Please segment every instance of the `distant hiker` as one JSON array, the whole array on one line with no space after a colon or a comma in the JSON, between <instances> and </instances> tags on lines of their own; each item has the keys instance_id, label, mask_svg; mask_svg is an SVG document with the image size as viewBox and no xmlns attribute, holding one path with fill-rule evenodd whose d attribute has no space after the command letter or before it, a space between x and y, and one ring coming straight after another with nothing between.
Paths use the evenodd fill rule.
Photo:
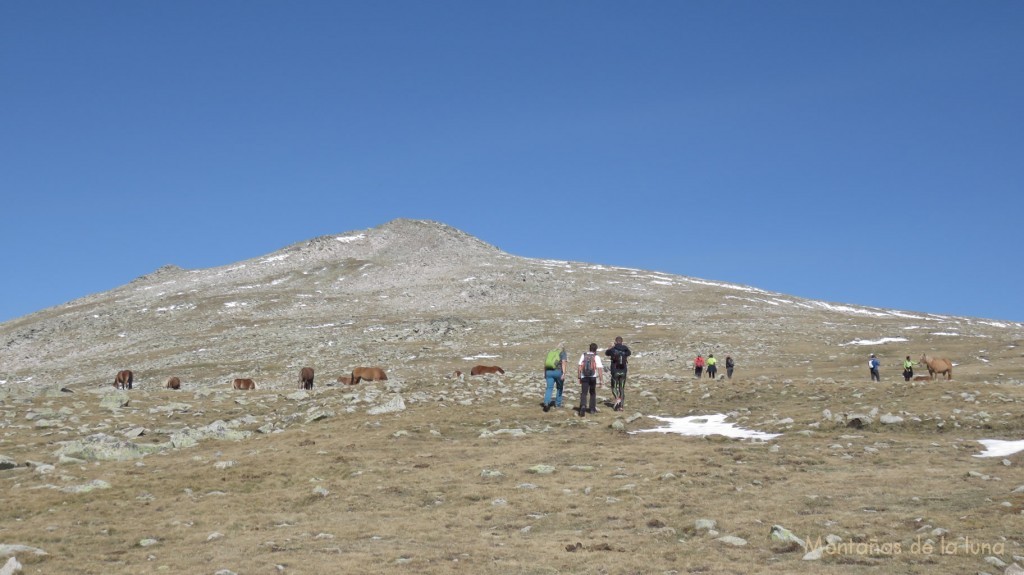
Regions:
<instances>
[{"instance_id":1,"label":"distant hiker","mask_svg":"<svg viewBox=\"0 0 1024 575\"><path fill-rule=\"evenodd\" d=\"M731 356L727 356L725 361L727 374L727 378L730 379L732 378L734 367L734 361Z\"/></svg>"},{"instance_id":2,"label":"distant hiker","mask_svg":"<svg viewBox=\"0 0 1024 575\"><path fill-rule=\"evenodd\" d=\"M904 369L903 374L905 381L910 381L913 376L913 367L914 363L909 356L907 356L903 364Z\"/></svg>"},{"instance_id":3,"label":"distant hiker","mask_svg":"<svg viewBox=\"0 0 1024 575\"><path fill-rule=\"evenodd\" d=\"M613 398L613 410L618 411L622 411L624 402L624 388L627 376L627 370L628 358L631 354L631 350L623 343L622 337L616 337L614 345L605 351L605 355L610 357L611 390Z\"/></svg>"},{"instance_id":4,"label":"distant hiker","mask_svg":"<svg viewBox=\"0 0 1024 575\"><path fill-rule=\"evenodd\" d=\"M707 372L709 379L715 379L717 372L717 367L716 365L717 361L714 357L713 354L709 354L707 361L706 359Z\"/></svg>"},{"instance_id":5,"label":"distant hiker","mask_svg":"<svg viewBox=\"0 0 1024 575\"><path fill-rule=\"evenodd\" d=\"M702 377L703 370L705 363L704 359L702 355L698 354L694 361L694 369L695 377L699 379Z\"/></svg>"},{"instance_id":6,"label":"distant hiker","mask_svg":"<svg viewBox=\"0 0 1024 575\"><path fill-rule=\"evenodd\" d=\"M552 407L561 407L563 400L564 378L564 373L567 366L567 353L563 343L560 346L549 351L546 356L545 361L544 371L546 383L546 390L542 406L544 412L548 412ZM557 388L557 391L554 398L552 396Z\"/></svg>"},{"instance_id":7,"label":"distant hiker","mask_svg":"<svg viewBox=\"0 0 1024 575\"><path fill-rule=\"evenodd\" d=\"M880 363L875 354L871 354L869 362L870 373L872 381L880 381L880 377L879 370Z\"/></svg>"},{"instance_id":8,"label":"distant hiker","mask_svg":"<svg viewBox=\"0 0 1024 575\"><path fill-rule=\"evenodd\" d=\"M596 386L599 382L603 386L603 366L600 358L597 354L597 343L591 343L588 351L581 355L578 365L578 375L581 387L581 395L578 413L581 418L588 412L594 415L598 411L596 405ZM588 405L588 393L589 395L589 408Z\"/></svg>"}]
</instances>

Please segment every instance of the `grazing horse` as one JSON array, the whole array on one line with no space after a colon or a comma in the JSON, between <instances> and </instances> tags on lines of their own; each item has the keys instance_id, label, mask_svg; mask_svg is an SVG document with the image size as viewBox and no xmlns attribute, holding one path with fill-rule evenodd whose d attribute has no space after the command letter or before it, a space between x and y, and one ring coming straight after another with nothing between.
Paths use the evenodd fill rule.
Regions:
<instances>
[{"instance_id":1,"label":"grazing horse","mask_svg":"<svg viewBox=\"0 0 1024 575\"><path fill-rule=\"evenodd\" d=\"M384 381L388 379L383 369L376 367L358 367L353 370L351 377L351 384L358 384L361 380L372 381Z\"/></svg>"},{"instance_id":2,"label":"grazing horse","mask_svg":"<svg viewBox=\"0 0 1024 575\"><path fill-rule=\"evenodd\" d=\"M166 384L166 389L172 389L176 390L180 389L181 382L179 378L175 376L169 378Z\"/></svg>"},{"instance_id":3,"label":"grazing horse","mask_svg":"<svg viewBox=\"0 0 1024 575\"><path fill-rule=\"evenodd\" d=\"M116 375L113 385L116 389L132 389L133 378L133 374L131 370L121 370Z\"/></svg>"},{"instance_id":4,"label":"grazing horse","mask_svg":"<svg viewBox=\"0 0 1024 575\"><path fill-rule=\"evenodd\" d=\"M233 389L240 390L255 390L256 388L254 381L252 379L248 379L235 378L232 383Z\"/></svg>"},{"instance_id":5,"label":"grazing horse","mask_svg":"<svg viewBox=\"0 0 1024 575\"><path fill-rule=\"evenodd\" d=\"M351 375L344 375L337 378L337 382L346 385L351 385L353 384L352 377Z\"/></svg>"},{"instance_id":6,"label":"grazing horse","mask_svg":"<svg viewBox=\"0 0 1024 575\"><path fill-rule=\"evenodd\" d=\"M947 380L951 380L952 377L953 365L950 360L943 358L933 358L925 354L923 354L920 361L926 365L928 369L930 378L934 380L936 374L945 374Z\"/></svg>"},{"instance_id":7,"label":"grazing horse","mask_svg":"<svg viewBox=\"0 0 1024 575\"><path fill-rule=\"evenodd\" d=\"M314 370L309 367L304 367L300 370L299 385L299 389L309 390L313 390L314 378Z\"/></svg>"},{"instance_id":8,"label":"grazing horse","mask_svg":"<svg viewBox=\"0 0 1024 575\"><path fill-rule=\"evenodd\" d=\"M470 374L472 376L487 374L504 374L505 372L501 367L497 366L489 366L477 365L472 368Z\"/></svg>"}]
</instances>

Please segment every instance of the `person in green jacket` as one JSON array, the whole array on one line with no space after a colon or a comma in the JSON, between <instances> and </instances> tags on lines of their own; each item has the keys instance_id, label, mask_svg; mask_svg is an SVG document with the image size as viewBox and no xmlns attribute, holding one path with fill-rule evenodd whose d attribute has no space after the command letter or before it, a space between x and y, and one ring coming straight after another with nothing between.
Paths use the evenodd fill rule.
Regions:
<instances>
[{"instance_id":1,"label":"person in green jacket","mask_svg":"<svg viewBox=\"0 0 1024 575\"><path fill-rule=\"evenodd\" d=\"M717 365L716 367L717 360L715 359L713 354L709 354L709 355L706 361L706 370L709 378L715 379L717 372Z\"/></svg>"},{"instance_id":2,"label":"person in green jacket","mask_svg":"<svg viewBox=\"0 0 1024 575\"><path fill-rule=\"evenodd\" d=\"M913 369L914 363L911 359L910 356L906 356L903 366L904 367L903 374L905 381L910 381L913 376Z\"/></svg>"}]
</instances>

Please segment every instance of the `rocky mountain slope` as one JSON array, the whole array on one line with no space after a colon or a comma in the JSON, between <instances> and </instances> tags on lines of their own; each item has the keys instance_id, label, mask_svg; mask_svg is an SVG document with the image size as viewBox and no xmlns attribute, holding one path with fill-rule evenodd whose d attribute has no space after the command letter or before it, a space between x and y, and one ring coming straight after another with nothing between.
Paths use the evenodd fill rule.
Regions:
<instances>
[{"instance_id":1,"label":"rocky mountain slope","mask_svg":"<svg viewBox=\"0 0 1024 575\"><path fill-rule=\"evenodd\" d=\"M140 385L160 385L173 374L190 386L223 385L235 377L251 377L270 387L293 385L299 366L314 365L321 381L334 379L358 365L380 365L402 378L440 378L476 363L498 364L514 372L534 372L545 350L564 341L574 354L593 340L603 347L620 334L637 350L636 368L655 375L684 372L695 353L732 355L747 373L824 376L856 376L862 372L869 352L878 353L893 377L903 356L926 352L949 356L958 364L957 377L989 378L1021 365L1023 324L825 303L747 287L649 271L513 256L442 223L397 219L375 228L315 238L261 257L218 268L187 270L168 265L121 287L0 324L0 381L57 387L109 385L118 369L131 368Z\"/></svg>"}]
</instances>

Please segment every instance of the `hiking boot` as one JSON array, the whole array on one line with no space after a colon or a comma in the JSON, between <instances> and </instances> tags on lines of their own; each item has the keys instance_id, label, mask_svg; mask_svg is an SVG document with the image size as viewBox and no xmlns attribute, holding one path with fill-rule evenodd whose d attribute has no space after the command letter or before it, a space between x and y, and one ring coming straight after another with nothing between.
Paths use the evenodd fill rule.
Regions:
<instances>
[{"instance_id":1,"label":"hiking boot","mask_svg":"<svg viewBox=\"0 0 1024 575\"><path fill-rule=\"evenodd\" d=\"M550 408L550 404L543 404L543 408L542 408L545 413L549 412Z\"/></svg>"},{"instance_id":2,"label":"hiking boot","mask_svg":"<svg viewBox=\"0 0 1024 575\"><path fill-rule=\"evenodd\" d=\"M578 415L581 417L585 417L586 413L586 410L582 407L578 409Z\"/></svg>"}]
</instances>

